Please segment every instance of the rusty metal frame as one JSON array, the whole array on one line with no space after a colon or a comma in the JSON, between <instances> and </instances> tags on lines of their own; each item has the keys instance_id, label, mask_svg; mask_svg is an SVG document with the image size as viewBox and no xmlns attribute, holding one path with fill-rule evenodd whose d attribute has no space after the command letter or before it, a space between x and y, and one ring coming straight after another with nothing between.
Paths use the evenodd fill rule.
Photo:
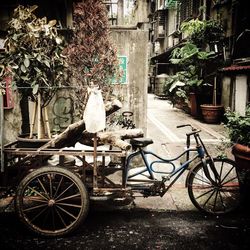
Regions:
<instances>
[{"instance_id":1,"label":"rusty metal frame","mask_svg":"<svg viewBox=\"0 0 250 250\"><path fill-rule=\"evenodd\" d=\"M99 150L95 148L95 150L56 149L54 148L41 149L33 148L21 148L17 147L19 141L16 141L5 145L4 149L5 159L6 159L5 168L7 170L9 165L19 168L24 167L29 165L29 169L33 169L42 166L44 158L46 160L51 156L55 155L59 156L59 165L63 166L67 168L68 167L66 164L64 165L65 156L74 156L82 162L82 166L75 166L78 171L81 172L80 176L83 181L91 191L90 195L95 196L99 196L104 195L108 192L115 194L125 195L129 191L126 187L125 176L125 168L126 158L127 152L122 150ZM115 183L101 171L101 168L105 168L105 157L109 157L114 156L121 158L120 168L114 168L110 167L110 169L114 169L114 171L122 171L121 180L119 184ZM88 183L85 183L87 179L86 171L90 171L91 173L92 182ZM85 159L86 156L93 156L93 163L88 163ZM97 162L97 157L101 155L102 159L101 162ZM13 161L16 161L16 164L12 164Z\"/></svg>"}]
</instances>

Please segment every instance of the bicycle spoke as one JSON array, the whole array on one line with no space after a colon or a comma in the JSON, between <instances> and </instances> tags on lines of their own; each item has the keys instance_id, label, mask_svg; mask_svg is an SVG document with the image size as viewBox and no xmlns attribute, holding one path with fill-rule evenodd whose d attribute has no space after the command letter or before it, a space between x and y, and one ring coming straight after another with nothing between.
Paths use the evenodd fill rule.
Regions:
<instances>
[{"instance_id":1,"label":"bicycle spoke","mask_svg":"<svg viewBox=\"0 0 250 250\"><path fill-rule=\"evenodd\" d=\"M206 184L211 185L211 182L208 182L206 179L204 179L204 177L201 175L200 174L196 174L199 175L200 178L197 178L197 176L196 175L194 179L200 180L199 181L206 183ZM200 179L201 178L201 179Z\"/></svg>"},{"instance_id":2,"label":"bicycle spoke","mask_svg":"<svg viewBox=\"0 0 250 250\"><path fill-rule=\"evenodd\" d=\"M222 177L222 174L224 166L224 162L222 162L222 163L219 176L220 176L220 181Z\"/></svg>"},{"instance_id":3,"label":"bicycle spoke","mask_svg":"<svg viewBox=\"0 0 250 250\"><path fill-rule=\"evenodd\" d=\"M222 192L219 192L219 196L220 196L221 203L224 209L224 211L226 211L226 207L223 200L221 193Z\"/></svg>"},{"instance_id":4,"label":"bicycle spoke","mask_svg":"<svg viewBox=\"0 0 250 250\"><path fill-rule=\"evenodd\" d=\"M216 193L213 207L214 208L213 211L215 211L216 207L216 203L218 195L218 191L219 192L217 189Z\"/></svg>"},{"instance_id":5,"label":"bicycle spoke","mask_svg":"<svg viewBox=\"0 0 250 250\"><path fill-rule=\"evenodd\" d=\"M223 183L220 184L223 186L228 183L234 180L237 180L239 178L236 176L232 178Z\"/></svg>"},{"instance_id":6,"label":"bicycle spoke","mask_svg":"<svg viewBox=\"0 0 250 250\"><path fill-rule=\"evenodd\" d=\"M209 184L211 185L207 185L206 183L206 185L196 182L198 183L194 182L196 183L193 183L193 186L197 188L195 189L200 188L198 189L202 189L205 190L203 189L213 188L213 185Z\"/></svg>"},{"instance_id":7,"label":"bicycle spoke","mask_svg":"<svg viewBox=\"0 0 250 250\"><path fill-rule=\"evenodd\" d=\"M194 169L188 180L188 188L189 196L192 202L200 211L205 212L211 214L223 214L228 213L234 210L239 205L240 199L240 190L237 172L235 172L235 167L234 162L228 159L214 159L214 166L216 171L213 171L213 167L209 161L208 165L210 173L212 179L217 183L208 183L209 181L204 174L203 164L198 164ZM210 186L206 187L207 183ZM204 186L201 185L204 184Z\"/></svg>"},{"instance_id":8,"label":"bicycle spoke","mask_svg":"<svg viewBox=\"0 0 250 250\"><path fill-rule=\"evenodd\" d=\"M199 199L205 195L206 195L213 191L214 189L212 187L212 189L196 197L195 198L195 199Z\"/></svg>"},{"instance_id":9,"label":"bicycle spoke","mask_svg":"<svg viewBox=\"0 0 250 250\"><path fill-rule=\"evenodd\" d=\"M221 181L222 184L223 182L230 173L234 168L234 166L233 166L224 177Z\"/></svg>"},{"instance_id":10,"label":"bicycle spoke","mask_svg":"<svg viewBox=\"0 0 250 250\"><path fill-rule=\"evenodd\" d=\"M212 197L215 192L215 191L214 189L212 193L203 205L204 208L205 206Z\"/></svg>"}]
</instances>

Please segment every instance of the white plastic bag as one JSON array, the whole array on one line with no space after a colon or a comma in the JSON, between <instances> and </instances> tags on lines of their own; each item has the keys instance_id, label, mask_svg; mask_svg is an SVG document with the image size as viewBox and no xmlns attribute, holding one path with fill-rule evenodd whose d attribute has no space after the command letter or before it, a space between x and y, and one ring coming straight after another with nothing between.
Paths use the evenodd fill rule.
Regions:
<instances>
[{"instance_id":1,"label":"white plastic bag","mask_svg":"<svg viewBox=\"0 0 250 250\"><path fill-rule=\"evenodd\" d=\"M106 118L105 107L102 96L101 91L96 88L94 88L90 90L90 94L84 113L84 117L83 117L85 122L86 130L91 133L95 133L102 130L106 127Z\"/></svg>"}]
</instances>

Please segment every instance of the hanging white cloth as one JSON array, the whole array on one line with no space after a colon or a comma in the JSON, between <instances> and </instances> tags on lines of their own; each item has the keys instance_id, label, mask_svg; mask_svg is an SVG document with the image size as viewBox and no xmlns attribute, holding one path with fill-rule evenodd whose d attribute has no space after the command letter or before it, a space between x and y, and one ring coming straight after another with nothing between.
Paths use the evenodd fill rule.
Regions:
<instances>
[{"instance_id":1,"label":"hanging white cloth","mask_svg":"<svg viewBox=\"0 0 250 250\"><path fill-rule=\"evenodd\" d=\"M85 108L84 115L83 117L85 122L86 130L91 133L96 133L106 128L106 117L105 106L104 104L102 95L100 90L96 87L95 87L91 89L90 88L90 93L88 101Z\"/></svg>"}]
</instances>

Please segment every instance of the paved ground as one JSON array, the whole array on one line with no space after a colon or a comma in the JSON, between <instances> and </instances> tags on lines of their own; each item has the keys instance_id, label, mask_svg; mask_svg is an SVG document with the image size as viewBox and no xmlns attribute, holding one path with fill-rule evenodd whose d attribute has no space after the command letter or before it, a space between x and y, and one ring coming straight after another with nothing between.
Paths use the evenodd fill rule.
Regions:
<instances>
[{"instance_id":1,"label":"paved ground","mask_svg":"<svg viewBox=\"0 0 250 250\"><path fill-rule=\"evenodd\" d=\"M194 250L235 249L249 249L250 245L250 223L249 206L242 207L236 213L225 216L210 217L203 214L196 210L190 201L184 184L185 178L181 178L163 198L136 198L135 203L126 207L119 208L107 206L99 206L91 204L91 209L86 221L82 224L78 230L71 235L61 238L43 238L32 234L23 227L13 213L0 214L0 250L21 249L62 249L74 250L91 249L143 249L174 249L183 250L190 249ZM167 101L156 99L151 94L149 96L148 121L148 132L147 136L153 138L154 142L149 148L160 154L168 156L177 154L183 150L185 139L186 128L180 129L176 129L176 125L187 123L191 123L196 127L202 129L202 135L215 157L219 152L215 147L224 133L224 129L222 125L208 125L196 120L179 110L172 108ZM166 147L161 147L163 142Z\"/></svg>"}]
</instances>

